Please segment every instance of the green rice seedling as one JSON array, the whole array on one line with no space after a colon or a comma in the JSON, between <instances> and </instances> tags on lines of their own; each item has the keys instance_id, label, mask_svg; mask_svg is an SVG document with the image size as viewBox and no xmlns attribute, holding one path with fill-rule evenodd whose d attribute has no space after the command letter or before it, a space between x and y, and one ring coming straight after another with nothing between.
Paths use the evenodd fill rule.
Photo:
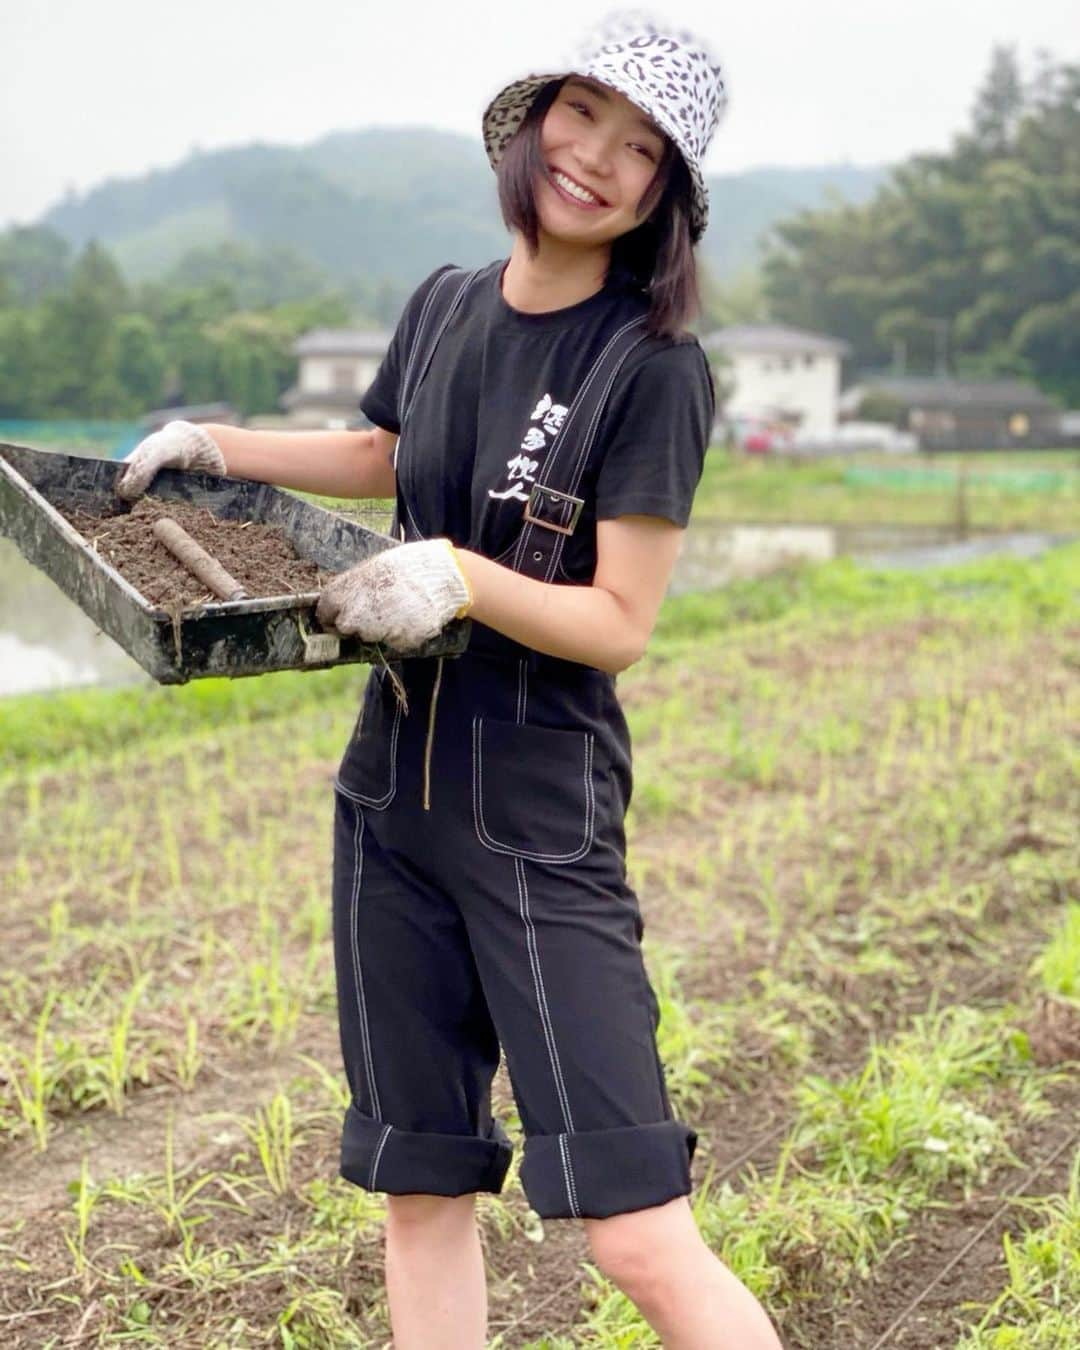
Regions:
<instances>
[{"instance_id":1,"label":"green rice seedling","mask_svg":"<svg viewBox=\"0 0 1080 1350\"><path fill-rule=\"evenodd\" d=\"M183 769L184 796L194 801L198 801L203 793L206 780L200 754L194 750L190 742L185 742L182 747L180 756Z\"/></svg>"},{"instance_id":2,"label":"green rice seedling","mask_svg":"<svg viewBox=\"0 0 1080 1350\"><path fill-rule=\"evenodd\" d=\"M302 1054L297 1057L313 1072L315 1081L321 1089L327 1106L318 1114L322 1114L335 1125L339 1123L340 1117L351 1103L351 1093L346 1079L342 1073L332 1073L324 1064L310 1056ZM305 1092L310 1088L311 1080L297 1078L290 1087L297 1092Z\"/></svg>"},{"instance_id":3,"label":"green rice seedling","mask_svg":"<svg viewBox=\"0 0 1080 1350\"><path fill-rule=\"evenodd\" d=\"M74 1198L75 1231L64 1233L65 1243L73 1257L76 1275L84 1279L88 1273L89 1264L86 1251L86 1242L89 1231L90 1221L99 1193L90 1181L88 1157L83 1156L79 1180L69 1183L68 1192Z\"/></svg>"},{"instance_id":4,"label":"green rice seedling","mask_svg":"<svg viewBox=\"0 0 1080 1350\"><path fill-rule=\"evenodd\" d=\"M292 1162L295 1149L303 1141L303 1136L294 1119L291 1101L286 1093L278 1090L265 1108L257 1107L253 1119L239 1121L242 1130L256 1150L266 1178L272 1192L279 1195L287 1193L292 1186Z\"/></svg>"},{"instance_id":5,"label":"green rice seedling","mask_svg":"<svg viewBox=\"0 0 1080 1350\"><path fill-rule=\"evenodd\" d=\"M203 1056L199 1048L199 1024L197 1015L189 1010L185 1018L184 1044L176 1049L174 1064L177 1084L185 1092L191 1092L203 1063Z\"/></svg>"},{"instance_id":6,"label":"green rice seedling","mask_svg":"<svg viewBox=\"0 0 1080 1350\"><path fill-rule=\"evenodd\" d=\"M1067 908L1064 920L1043 952L1034 961L1032 971L1040 980L1043 987L1048 993L1080 1002L1080 902L1072 901Z\"/></svg>"},{"instance_id":7,"label":"green rice seedling","mask_svg":"<svg viewBox=\"0 0 1080 1350\"><path fill-rule=\"evenodd\" d=\"M137 1065L133 1052L131 1029L135 1009L151 977L149 972L140 977L124 999L118 1016L110 1031L108 1054L105 1062L104 1085L104 1098L107 1105L118 1115L124 1114L127 1090L135 1079L146 1080L145 1069Z\"/></svg>"},{"instance_id":8,"label":"green rice seedling","mask_svg":"<svg viewBox=\"0 0 1080 1350\"><path fill-rule=\"evenodd\" d=\"M145 870L141 861L137 861L134 865L125 892L125 904L128 922L134 923L138 917L141 909L142 885Z\"/></svg>"},{"instance_id":9,"label":"green rice seedling","mask_svg":"<svg viewBox=\"0 0 1080 1350\"><path fill-rule=\"evenodd\" d=\"M210 1197L203 1194L211 1185L220 1188L223 1180L220 1174L206 1173L189 1180L189 1169L179 1169L176 1164L175 1147L174 1115L171 1109L166 1114L164 1145L164 1167L160 1176L145 1176L137 1174L122 1178L112 1178L99 1188L101 1198L139 1210L146 1207L152 1210L163 1223L168 1235L190 1248L195 1230L208 1221L209 1211L215 1208L243 1207ZM194 1201L201 1196L200 1211L193 1210Z\"/></svg>"},{"instance_id":10,"label":"green rice seedling","mask_svg":"<svg viewBox=\"0 0 1080 1350\"><path fill-rule=\"evenodd\" d=\"M780 938L785 920L785 907L777 891L776 878L776 862L774 857L770 856L765 858L755 870L757 884L754 889L755 898L761 906L766 922L766 931L770 945L774 947Z\"/></svg>"},{"instance_id":11,"label":"green rice seedling","mask_svg":"<svg viewBox=\"0 0 1080 1350\"><path fill-rule=\"evenodd\" d=\"M46 1149L49 1129L48 1106L55 1083L54 1071L46 1053L46 1042L49 1024L56 1001L56 993L50 988L36 1020L33 1050L28 1054L9 1046L0 1045L0 1069L14 1095L19 1115L31 1132L38 1152Z\"/></svg>"},{"instance_id":12,"label":"green rice seedling","mask_svg":"<svg viewBox=\"0 0 1080 1350\"><path fill-rule=\"evenodd\" d=\"M835 913L836 904L841 886L840 878L824 876L814 867L808 866L803 869L803 889L804 911L809 921L830 916Z\"/></svg>"},{"instance_id":13,"label":"green rice seedling","mask_svg":"<svg viewBox=\"0 0 1080 1350\"><path fill-rule=\"evenodd\" d=\"M215 845L221 843L224 833L224 817L222 796L216 787L208 787L199 800L199 817L202 836L207 842Z\"/></svg>"},{"instance_id":14,"label":"green rice seedling","mask_svg":"<svg viewBox=\"0 0 1080 1350\"><path fill-rule=\"evenodd\" d=\"M998 1296L982 1309L978 1320L959 1340L955 1350L1063 1350L1076 1344L1077 1330L1080 1325L1080 1153L1075 1155L1066 1193L1028 1202L1028 1209L1044 1222L1015 1238L1006 1232L1002 1241L1008 1281Z\"/></svg>"},{"instance_id":15,"label":"green rice seedling","mask_svg":"<svg viewBox=\"0 0 1080 1350\"><path fill-rule=\"evenodd\" d=\"M842 717L833 713L826 713L813 723L802 728L799 739L804 744L824 757L839 759L857 753L863 743L865 731L861 721L853 717Z\"/></svg>"},{"instance_id":16,"label":"green rice seedling","mask_svg":"<svg viewBox=\"0 0 1080 1350\"><path fill-rule=\"evenodd\" d=\"M174 821L174 812L170 810L164 799L160 795L157 804L157 822L158 836L156 841L158 854L163 862L170 885L176 892L180 891L183 885L183 868L181 852Z\"/></svg>"},{"instance_id":17,"label":"green rice seedling","mask_svg":"<svg viewBox=\"0 0 1080 1350\"><path fill-rule=\"evenodd\" d=\"M266 955L254 955L240 964L240 979L226 996L227 1027L232 1032L241 1034L245 1040L252 1040L267 1030L271 1046L277 1048L292 1038L304 1005L304 985L284 968L280 932L275 928L262 936L266 944Z\"/></svg>"},{"instance_id":18,"label":"green rice seedling","mask_svg":"<svg viewBox=\"0 0 1080 1350\"><path fill-rule=\"evenodd\" d=\"M71 921L70 909L63 899L57 898L50 904L46 920L46 925L50 955L54 953L57 948L70 931Z\"/></svg>"},{"instance_id":19,"label":"green rice seedling","mask_svg":"<svg viewBox=\"0 0 1080 1350\"><path fill-rule=\"evenodd\" d=\"M30 775L25 782L25 792L21 825L25 837L33 837L39 826L42 813L42 800L41 779L39 775Z\"/></svg>"}]
</instances>

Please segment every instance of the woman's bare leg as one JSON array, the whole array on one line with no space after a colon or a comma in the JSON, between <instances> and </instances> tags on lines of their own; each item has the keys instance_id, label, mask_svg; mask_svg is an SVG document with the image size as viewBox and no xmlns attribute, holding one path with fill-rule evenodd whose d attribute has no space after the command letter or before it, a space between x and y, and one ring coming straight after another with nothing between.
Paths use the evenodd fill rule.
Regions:
<instances>
[{"instance_id":1,"label":"woman's bare leg","mask_svg":"<svg viewBox=\"0 0 1080 1350\"><path fill-rule=\"evenodd\" d=\"M476 1221L474 1196L446 1197L423 1195L387 1196L388 1210L385 1232L385 1261L386 1283L395 1350L484 1350L487 1320L487 1292L482 1250Z\"/></svg>"},{"instance_id":2,"label":"woman's bare leg","mask_svg":"<svg viewBox=\"0 0 1080 1350\"><path fill-rule=\"evenodd\" d=\"M751 1293L710 1250L701 1237L685 1196L662 1205L598 1220L583 1221L597 1266L631 1299L662 1340L665 1350L782 1350L781 1343L764 1310Z\"/></svg>"}]
</instances>

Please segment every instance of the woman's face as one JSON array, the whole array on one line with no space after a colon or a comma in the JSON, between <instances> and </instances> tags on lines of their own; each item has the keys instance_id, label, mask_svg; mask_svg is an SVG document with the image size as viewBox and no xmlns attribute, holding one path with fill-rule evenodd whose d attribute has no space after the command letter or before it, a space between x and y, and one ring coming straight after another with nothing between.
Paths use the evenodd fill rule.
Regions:
<instances>
[{"instance_id":1,"label":"woman's face","mask_svg":"<svg viewBox=\"0 0 1080 1350\"><path fill-rule=\"evenodd\" d=\"M540 180L536 186L536 203L541 229L562 240L593 246L613 241L641 223L636 211L661 162L666 139L644 113L620 93L574 75L564 82L541 125L540 144L545 163L554 181Z\"/></svg>"}]
</instances>

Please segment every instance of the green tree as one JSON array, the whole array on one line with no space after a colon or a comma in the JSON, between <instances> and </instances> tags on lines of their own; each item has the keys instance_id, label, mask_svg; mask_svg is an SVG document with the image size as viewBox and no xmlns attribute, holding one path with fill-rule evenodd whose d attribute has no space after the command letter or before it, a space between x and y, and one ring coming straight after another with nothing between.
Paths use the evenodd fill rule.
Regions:
<instances>
[{"instance_id":1,"label":"green tree","mask_svg":"<svg viewBox=\"0 0 1080 1350\"><path fill-rule=\"evenodd\" d=\"M272 315L247 313L232 316L214 330L213 336L218 355L221 394L245 416L276 411L278 398L296 365L292 350L293 337L286 325Z\"/></svg>"},{"instance_id":2,"label":"green tree","mask_svg":"<svg viewBox=\"0 0 1080 1350\"><path fill-rule=\"evenodd\" d=\"M12 418L31 417L37 414L41 407L41 390L45 376L43 352L36 315L23 310L13 309L0 312L0 416Z\"/></svg>"},{"instance_id":3,"label":"green tree","mask_svg":"<svg viewBox=\"0 0 1080 1350\"><path fill-rule=\"evenodd\" d=\"M1025 91L1014 47L998 45L993 50L990 69L976 97L972 113L972 130L976 142L988 155L999 156L1006 153L1011 145L1025 104Z\"/></svg>"},{"instance_id":4,"label":"green tree","mask_svg":"<svg viewBox=\"0 0 1080 1350\"><path fill-rule=\"evenodd\" d=\"M113 416L125 406L125 393L115 371L114 344L116 320L128 303L127 285L107 252L95 242L90 242L75 261L67 287L50 295L44 303L40 342L50 358L42 392L46 412L54 415Z\"/></svg>"},{"instance_id":5,"label":"green tree","mask_svg":"<svg viewBox=\"0 0 1080 1350\"><path fill-rule=\"evenodd\" d=\"M149 319L144 314L130 313L121 316L116 322L113 338L115 374L127 398L126 413L140 414L160 405L164 391L163 386L167 363L165 349Z\"/></svg>"},{"instance_id":6,"label":"green tree","mask_svg":"<svg viewBox=\"0 0 1080 1350\"><path fill-rule=\"evenodd\" d=\"M1042 372L1047 389L1072 406L1080 405L1080 289L1064 300L1055 304L1040 305L1028 311L1018 323L1013 336L1013 347L1031 362L1032 368Z\"/></svg>"},{"instance_id":7,"label":"green tree","mask_svg":"<svg viewBox=\"0 0 1080 1350\"><path fill-rule=\"evenodd\" d=\"M768 316L767 303L763 291L761 274L755 269L744 269L729 280L722 282L718 280L712 268L699 259L698 271L702 310L697 328L706 334L715 329L735 324L764 322Z\"/></svg>"},{"instance_id":8,"label":"green tree","mask_svg":"<svg viewBox=\"0 0 1080 1350\"><path fill-rule=\"evenodd\" d=\"M213 330L236 310L235 296L230 286L220 281L201 288L173 289L159 285L144 287L143 307L162 343L166 356L166 393L169 399L192 404L218 401L221 397L218 343Z\"/></svg>"},{"instance_id":9,"label":"green tree","mask_svg":"<svg viewBox=\"0 0 1080 1350\"><path fill-rule=\"evenodd\" d=\"M1029 375L1059 395L1075 386L1077 368L1067 329L1080 282L1080 66L1045 64L1026 91L1012 51L1000 48L975 103L972 130L957 137L949 153L917 155L897 167L870 203L802 213L776 228L763 263L766 301L777 318L848 339L861 369L885 366L902 345L909 370L939 369L943 357L956 372Z\"/></svg>"},{"instance_id":10,"label":"green tree","mask_svg":"<svg viewBox=\"0 0 1080 1350\"><path fill-rule=\"evenodd\" d=\"M166 285L182 289L201 288L223 283L231 288L237 309L251 310L268 308L287 302L299 302L328 293L333 284L327 272L295 249L286 245L274 244L255 247L232 240L210 247L190 250L166 277Z\"/></svg>"},{"instance_id":11,"label":"green tree","mask_svg":"<svg viewBox=\"0 0 1080 1350\"><path fill-rule=\"evenodd\" d=\"M63 285L68 272L70 247L64 239L49 228L40 226L13 226L0 235L0 280L10 303L28 306L36 304L51 292Z\"/></svg>"}]
</instances>

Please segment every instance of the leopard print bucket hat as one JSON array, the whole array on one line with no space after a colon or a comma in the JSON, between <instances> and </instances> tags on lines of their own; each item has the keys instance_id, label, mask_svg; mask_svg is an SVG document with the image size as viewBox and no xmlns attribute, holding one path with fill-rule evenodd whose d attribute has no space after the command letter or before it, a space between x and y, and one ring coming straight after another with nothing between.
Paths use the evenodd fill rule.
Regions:
<instances>
[{"instance_id":1,"label":"leopard print bucket hat","mask_svg":"<svg viewBox=\"0 0 1080 1350\"><path fill-rule=\"evenodd\" d=\"M699 37L637 10L610 15L580 44L566 69L555 73L530 75L508 85L490 102L483 115L483 137L488 158L494 169L508 143L521 125L536 96L546 84L573 74L589 77L623 94L650 117L680 151L692 179L691 236L696 243L708 222L708 194L700 164L727 104L724 74Z\"/></svg>"}]
</instances>

